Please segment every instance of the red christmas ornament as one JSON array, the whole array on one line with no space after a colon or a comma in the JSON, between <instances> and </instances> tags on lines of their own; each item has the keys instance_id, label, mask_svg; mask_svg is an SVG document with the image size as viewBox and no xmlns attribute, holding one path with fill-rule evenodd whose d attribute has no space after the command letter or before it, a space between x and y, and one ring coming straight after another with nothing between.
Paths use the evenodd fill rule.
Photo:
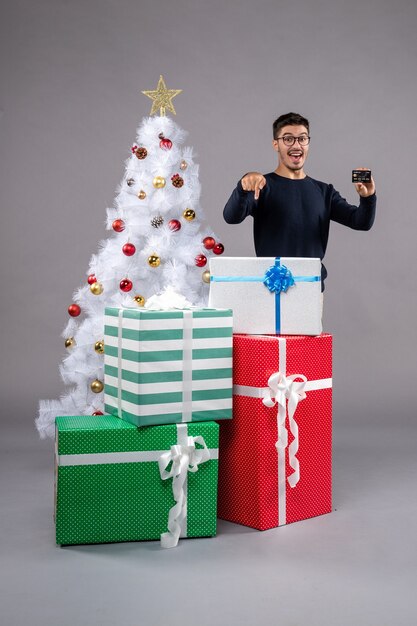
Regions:
<instances>
[{"instance_id":1,"label":"red christmas ornament","mask_svg":"<svg viewBox=\"0 0 417 626\"><path fill-rule=\"evenodd\" d=\"M104 415L104 413L100 411L96 411L91 415L96 416L100 416Z\"/></svg>"},{"instance_id":2,"label":"red christmas ornament","mask_svg":"<svg viewBox=\"0 0 417 626\"><path fill-rule=\"evenodd\" d=\"M169 227L171 231L177 231L181 229L181 223L179 220L175 219L171 219L168 223L168 227Z\"/></svg>"},{"instance_id":3,"label":"red christmas ornament","mask_svg":"<svg viewBox=\"0 0 417 626\"><path fill-rule=\"evenodd\" d=\"M224 251L224 247L223 244L219 243L217 243L213 248L213 253L217 255L221 255Z\"/></svg>"},{"instance_id":4,"label":"red christmas ornament","mask_svg":"<svg viewBox=\"0 0 417 626\"><path fill-rule=\"evenodd\" d=\"M97 280L96 276L94 274L90 274L87 279L88 284L91 285L98 281Z\"/></svg>"},{"instance_id":5,"label":"red christmas ornament","mask_svg":"<svg viewBox=\"0 0 417 626\"><path fill-rule=\"evenodd\" d=\"M81 312L81 308L78 304L72 303L68 308L68 312L70 316L75 317L79 316Z\"/></svg>"},{"instance_id":6,"label":"red christmas ornament","mask_svg":"<svg viewBox=\"0 0 417 626\"><path fill-rule=\"evenodd\" d=\"M123 253L127 256L131 256L135 254L136 250L136 248L132 243L128 242L122 248Z\"/></svg>"},{"instance_id":7,"label":"red christmas ornament","mask_svg":"<svg viewBox=\"0 0 417 626\"><path fill-rule=\"evenodd\" d=\"M212 250L216 243L214 238L209 236L207 237L205 237L202 242L204 246L207 250Z\"/></svg>"},{"instance_id":8,"label":"red christmas ornament","mask_svg":"<svg viewBox=\"0 0 417 626\"><path fill-rule=\"evenodd\" d=\"M195 257L195 265L199 267L203 267L206 265L207 261L206 255L200 254Z\"/></svg>"},{"instance_id":9,"label":"red christmas ornament","mask_svg":"<svg viewBox=\"0 0 417 626\"><path fill-rule=\"evenodd\" d=\"M159 134L160 142L160 147L165 150L170 150L172 147L172 141L169 139L164 137L163 133L161 133Z\"/></svg>"},{"instance_id":10,"label":"red christmas ornament","mask_svg":"<svg viewBox=\"0 0 417 626\"><path fill-rule=\"evenodd\" d=\"M132 290L133 284L128 278L126 278L121 281L120 282L120 289L124 292L128 292Z\"/></svg>"},{"instance_id":11,"label":"red christmas ornament","mask_svg":"<svg viewBox=\"0 0 417 626\"><path fill-rule=\"evenodd\" d=\"M125 222L121 219L117 219L113 221L112 226L113 230L117 232L122 232L125 228Z\"/></svg>"}]
</instances>

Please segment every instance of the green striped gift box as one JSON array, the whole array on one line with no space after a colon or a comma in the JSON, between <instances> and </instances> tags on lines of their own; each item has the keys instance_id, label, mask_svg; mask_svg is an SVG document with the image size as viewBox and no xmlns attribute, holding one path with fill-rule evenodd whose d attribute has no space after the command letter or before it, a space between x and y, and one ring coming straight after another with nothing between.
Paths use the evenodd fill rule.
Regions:
<instances>
[{"instance_id":1,"label":"green striped gift box","mask_svg":"<svg viewBox=\"0 0 417 626\"><path fill-rule=\"evenodd\" d=\"M228 309L142 310L105 308L105 412L117 416L137 426L160 425L173 423L230 419L232 414L232 311Z\"/></svg>"},{"instance_id":2,"label":"green striped gift box","mask_svg":"<svg viewBox=\"0 0 417 626\"><path fill-rule=\"evenodd\" d=\"M198 465L197 471L187 471L184 486L186 497L185 517L181 522L180 537L197 537L214 536L216 532L218 455L218 425L214 422L160 426L139 429L130 424L111 415L98 416L65 416L56 418L55 506L56 542L62 545L146 540L158 540L169 528L169 512L176 503L173 488L173 479L162 480L158 460L172 449L176 450L184 437L203 439L209 453L209 459Z\"/></svg>"}]
</instances>

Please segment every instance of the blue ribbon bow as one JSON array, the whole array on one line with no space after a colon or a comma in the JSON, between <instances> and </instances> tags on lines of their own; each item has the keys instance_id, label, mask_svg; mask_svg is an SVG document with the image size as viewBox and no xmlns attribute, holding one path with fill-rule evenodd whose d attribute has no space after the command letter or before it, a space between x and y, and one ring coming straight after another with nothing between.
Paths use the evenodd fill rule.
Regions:
<instances>
[{"instance_id":1,"label":"blue ribbon bow","mask_svg":"<svg viewBox=\"0 0 417 626\"><path fill-rule=\"evenodd\" d=\"M295 281L291 272L285 265L276 264L270 267L265 273L263 282L269 290L270 292L274 292L277 294L281 292L286 292L291 286L295 285Z\"/></svg>"}]
</instances>

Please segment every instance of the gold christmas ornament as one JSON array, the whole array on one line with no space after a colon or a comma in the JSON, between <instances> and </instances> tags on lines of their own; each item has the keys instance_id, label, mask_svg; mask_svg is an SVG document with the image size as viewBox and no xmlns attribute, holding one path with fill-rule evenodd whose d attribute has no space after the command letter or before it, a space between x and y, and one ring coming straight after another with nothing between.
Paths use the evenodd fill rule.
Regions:
<instances>
[{"instance_id":1,"label":"gold christmas ornament","mask_svg":"<svg viewBox=\"0 0 417 626\"><path fill-rule=\"evenodd\" d=\"M103 354L104 352L104 345L105 345L103 340L102 340L95 342L94 348L95 352L99 354Z\"/></svg>"},{"instance_id":2,"label":"gold christmas ornament","mask_svg":"<svg viewBox=\"0 0 417 626\"><path fill-rule=\"evenodd\" d=\"M103 293L103 286L98 282L94 282L90 287L90 291L95 295L99 295Z\"/></svg>"},{"instance_id":3,"label":"gold christmas ornament","mask_svg":"<svg viewBox=\"0 0 417 626\"><path fill-rule=\"evenodd\" d=\"M191 221L195 219L196 215L195 211L191 209L188 208L183 211L183 216L187 221Z\"/></svg>"},{"instance_id":4,"label":"gold christmas ornament","mask_svg":"<svg viewBox=\"0 0 417 626\"><path fill-rule=\"evenodd\" d=\"M148 264L152 267L157 267L160 265L161 261L160 257L157 255L152 255L148 257Z\"/></svg>"},{"instance_id":5,"label":"gold christmas ornament","mask_svg":"<svg viewBox=\"0 0 417 626\"><path fill-rule=\"evenodd\" d=\"M144 190L140 190L137 195L137 196L140 200L144 200L146 197L146 192Z\"/></svg>"},{"instance_id":6,"label":"gold christmas ornament","mask_svg":"<svg viewBox=\"0 0 417 626\"><path fill-rule=\"evenodd\" d=\"M145 299L144 297L140 295L135 295L133 299L139 307L143 307L145 303Z\"/></svg>"},{"instance_id":7,"label":"gold christmas ornament","mask_svg":"<svg viewBox=\"0 0 417 626\"><path fill-rule=\"evenodd\" d=\"M159 116L166 116L166 109L176 115L175 109L172 103L172 99L183 91L181 90L172 90L167 89L163 76L161 74L156 91L154 90L142 91L143 94L153 100L150 116L157 114L159 108Z\"/></svg>"},{"instance_id":8,"label":"gold christmas ornament","mask_svg":"<svg viewBox=\"0 0 417 626\"><path fill-rule=\"evenodd\" d=\"M95 379L91 384L90 386L91 390L95 393L99 393L103 391L104 387L104 386L103 382L97 379Z\"/></svg>"},{"instance_id":9,"label":"gold christmas ornament","mask_svg":"<svg viewBox=\"0 0 417 626\"><path fill-rule=\"evenodd\" d=\"M153 186L158 189L165 187L166 183L165 178L161 176L155 176L153 180Z\"/></svg>"},{"instance_id":10,"label":"gold christmas ornament","mask_svg":"<svg viewBox=\"0 0 417 626\"><path fill-rule=\"evenodd\" d=\"M203 282L208 283L210 283L210 272L209 270L205 270L202 274L202 278Z\"/></svg>"},{"instance_id":11,"label":"gold christmas ornament","mask_svg":"<svg viewBox=\"0 0 417 626\"><path fill-rule=\"evenodd\" d=\"M69 337L65 339L65 347L68 349L72 348L75 344L75 340L74 337Z\"/></svg>"},{"instance_id":12,"label":"gold christmas ornament","mask_svg":"<svg viewBox=\"0 0 417 626\"><path fill-rule=\"evenodd\" d=\"M182 160L180 164L180 169L183 171L187 169L188 165L186 161L184 160Z\"/></svg>"}]
</instances>

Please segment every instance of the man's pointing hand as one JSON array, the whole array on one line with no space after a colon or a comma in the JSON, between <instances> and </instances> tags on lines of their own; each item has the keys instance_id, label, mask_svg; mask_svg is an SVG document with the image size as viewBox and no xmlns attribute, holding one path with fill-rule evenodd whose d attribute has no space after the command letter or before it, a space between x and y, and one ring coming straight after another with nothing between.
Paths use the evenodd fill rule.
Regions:
<instances>
[{"instance_id":1,"label":"man's pointing hand","mask_svg":"<svg viewBox=\"0 0 417 626\"><path fill-rule=\"evenodd\" d=\"M244 191L254 191L254 199L256 200L259 198L260 192L266 185L266 179L261 173L257 172L248 172L241 180L242 187Z\"/></svg>"}]
</instances>

